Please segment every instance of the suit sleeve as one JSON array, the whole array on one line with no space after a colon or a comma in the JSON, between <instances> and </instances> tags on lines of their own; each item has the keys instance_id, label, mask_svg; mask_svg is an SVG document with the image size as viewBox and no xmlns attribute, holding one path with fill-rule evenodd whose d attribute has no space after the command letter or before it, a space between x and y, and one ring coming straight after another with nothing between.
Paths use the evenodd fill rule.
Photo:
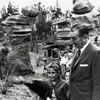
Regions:
<instances>
[{"instance_id":1,"label":"suit sleeve","mask_svg":"<svg viewBox=\"0 0 100 100\"><path fill-rule=\"evenodd\" d=\"M92 73L93 79L93 87L92 100L100 100L100 51L96 52L96 53L93 59Z\"/></svg>"}]
</instances>

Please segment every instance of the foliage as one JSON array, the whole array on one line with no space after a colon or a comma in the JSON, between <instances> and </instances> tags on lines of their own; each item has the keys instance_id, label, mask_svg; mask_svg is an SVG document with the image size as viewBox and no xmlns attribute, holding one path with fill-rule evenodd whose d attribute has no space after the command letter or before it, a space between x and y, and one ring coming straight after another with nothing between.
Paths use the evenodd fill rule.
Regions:
<instances>
[{"instance_id":1,"label":"foliage","mask_svg":"<svg viewBox=\"0 0 100 100\"><path fill-rule=\"evenodd\" d=\"M14 67L9 69L8 69L5 75L5 76L4 80L1 80L1 84L0 85L1 89L1 93L4 94L6 94L9 89L9 86L11 82L11 80L15 70Z\"/></svg>"},{"instance_id":2,"label":"foliage","mask_svg":"<svg viewBox=\"0 0 100 100\"><path fill-rule=\"evenodd\" d=\"M9 15L14 15L19 13L18 10L18 8L12 5L10 1L8 4L7 10L5 6L4 5L1 11L1 16L4 21Z\"/></svg>"},{"instance_id":3,"label":"foliage","mask_svg":"<svg viewBox=\"0 0 100 100\"><path fill-rule=\"evenodd\" d=\"M66 18L71 18L72 17L72 13L68 10L67 9L65 14Z\"/></svg>"},{"instance_id":4,"label":"foliage","mask_svg":"<svg viewBox=\"0 0 100 100\"><path fill-rule=\"evenodd\" d=\"M64 15L61 10L60 8L55 8L51 7L49 8L45 8L45 6L41 6L41 5L40 1L37 5L35 3L35 6L38 6L38 8L40 12L39 17L38 15L38 20L36 24L37 28L37 30L36 34L38 39L41 40L46 39L51 36L51 33L52 29L51 31L52 21ZM46 20L48 19L48 15L49 15L51 19L50 20Z\"/></svg>"},{"instance_id":5,"label":"foliage","mask_svg":"<svg viewBox=\"0 0 100 100\"><path fill-rule=\"evenodd\" d=\"M11 2L9 2L7 10L8 15L13 15L18 14L18 8L17 7L12 5Z\"/></svg>"},{"instance_id":6,"label":"foliage","mask_svg":"<svg viewBox=\"0 0 100 100\"><path fill-rule=\"evenodd\" d=\"M4 5L1 12L1 16L4 21L7 17L8 15L5 7Z\"/></svg>"},{"instance_id":7,"label":"foliage","mask_svg":"<svg viewBox=\"0 0 100 100\"><path fill-rule=\"evenodd\" d=\"M7 56L9 52L8 48L5 47L1 49L0 54L0 69L1 71L0 76L1 80L0 84L1 92L2 94L6 94L9 88L9 85L11 81L13 75L15 71L16 67L14 67L13 68L12 63L15 63L10 60L7 60Z\"/></svg>"},{"instance_id":8,"label":"foliage","mask_svg":"<svg viewBox=\"0 0 100 100\"><path fill-rule=\"evenodd\" d=\"M50 7L49 13L51 13L51 19L53 20L58 18L64 15L61 10L61 8L54 8Z\"/></svg>"},{"instance_id":9,"label":"foliage","mask_svg":"<svg viewBox=\"0 0 100 100\"><path fill-rule=\"evenodd\" d=\"M49 20L48 22L43 22L37 23L37 31L38 39L40 39L40 40L45 38L46 39L48 35L51 35L51 28L52 24Z\"/></svg>"},{"instance_id":10,"label":"foliage","mask_svg":"<svg viewBox=\"0 0 100 100\"><path fill-rule=\"evenodd\" d=\"M36 33L38 34L36 34L38 39L41 40L48 37L46 36L51 34L51 28L52 22L50 21L46 21L47 14L48 12L45 7L46 6L41 6L41 4L39 1L38 5L34 5L39 7L38 8L40 12L38 16L38 20L36 24L37 29Z\"/></svg>"}]
</instances>

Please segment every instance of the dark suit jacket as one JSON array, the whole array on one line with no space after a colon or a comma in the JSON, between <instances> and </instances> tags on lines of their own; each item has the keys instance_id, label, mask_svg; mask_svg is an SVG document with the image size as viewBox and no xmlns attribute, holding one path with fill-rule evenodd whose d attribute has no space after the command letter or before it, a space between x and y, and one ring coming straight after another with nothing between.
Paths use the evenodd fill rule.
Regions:
<instances>
[{"instance_id":1,"label":"dark suit jacket","mask_svg":"<svg viewBox=\"0 0 100 100\"><path fill-rule=\"evenodd\" d=\"M93 45L94 44L89 43L89 44L83 52L78 59L75 64L73 63L72 62L70 77L69 87L70 89L70 100L100 100L100 52L98 48ZM74 63L74 58L73 61Z\"/></svg>"}]
</instances>

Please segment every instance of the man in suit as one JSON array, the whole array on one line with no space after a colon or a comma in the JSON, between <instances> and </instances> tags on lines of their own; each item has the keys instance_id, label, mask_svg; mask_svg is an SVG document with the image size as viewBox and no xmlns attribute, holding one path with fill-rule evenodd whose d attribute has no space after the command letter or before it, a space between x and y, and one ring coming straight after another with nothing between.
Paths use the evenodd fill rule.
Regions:
<instances>
[{"instance_id":1,"label":"man in suit","mask_svg":"<svg viewBox=\"0 0 100 100\"><path fill-rule=\"evenodd\" d=\"M74 56L71 67L70 73L69 86L70 96L70 100L100 100L100 50L89 41L89 31L88 27L80 25L75 25L77 26L72 27L71 38L71 40L73 44L77 49L77 50ZM80 52L79 58L78 56L77 58L78 52L79 50Z\"/></svg>"}]
</instances>

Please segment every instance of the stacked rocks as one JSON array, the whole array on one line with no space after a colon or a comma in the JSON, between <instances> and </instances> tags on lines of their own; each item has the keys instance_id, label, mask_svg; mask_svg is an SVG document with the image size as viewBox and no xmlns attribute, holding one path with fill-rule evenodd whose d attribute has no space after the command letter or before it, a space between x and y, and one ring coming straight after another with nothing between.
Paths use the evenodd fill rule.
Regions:
<instances>
[{"instance_id":1,"label":"stacked rocks","mask_svg":"<svg viewBox=\"0 0 100 100\"><path fill-rule=\"evenodd\" d=\"M23 75L30 74L34 73L33 68L30 61L29 48L30 41L31 31L31 25L30 27L31 18L27 17L22 14L18 14L20 15L12 15L7 18L6 19L6 20L1 23L6 26L7 26L8 29L8 26L10 31L7 34L9 38L9 42L12 49L9 53L7 57L7 60L9 64L9 67L15 68L15 72L16 72L15 74L19 75Z\"/></svg>"}]
</instances>

